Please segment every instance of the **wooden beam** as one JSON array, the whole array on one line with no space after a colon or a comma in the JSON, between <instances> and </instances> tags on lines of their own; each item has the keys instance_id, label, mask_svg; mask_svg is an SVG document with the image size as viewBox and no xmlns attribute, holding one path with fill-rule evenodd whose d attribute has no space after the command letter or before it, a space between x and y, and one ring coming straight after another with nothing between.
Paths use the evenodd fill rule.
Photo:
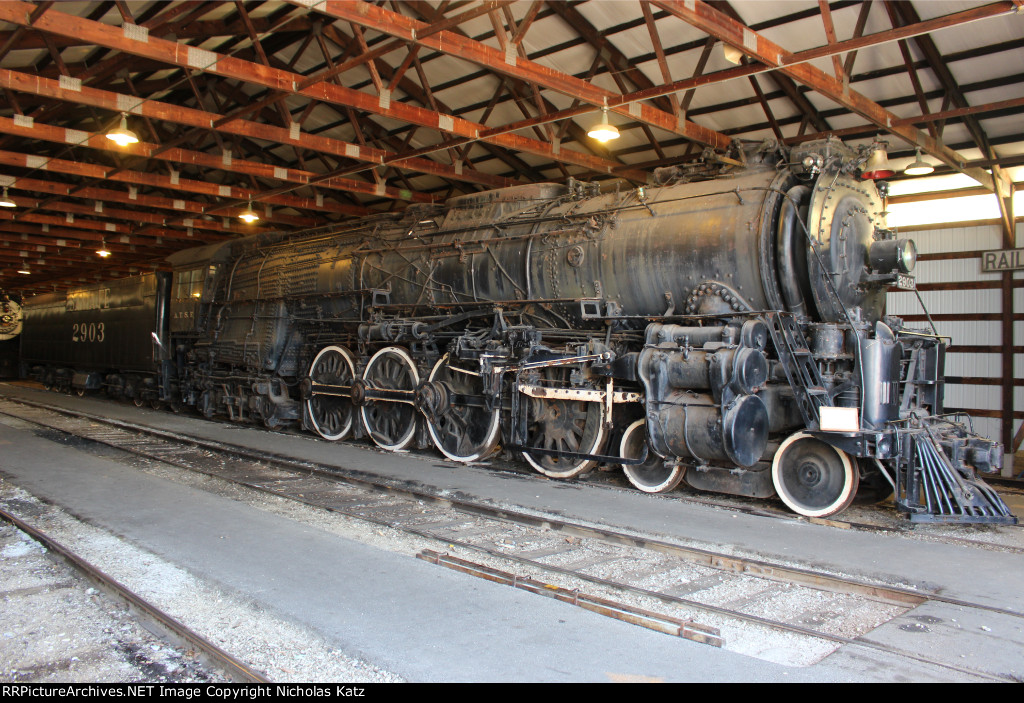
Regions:
<instances>
[{"instance_id":1,"label":"wooden beam","mask_svg":"<svg viewBox=\"0 0 1024 703\"><path fill-rule=\"evenodd\" d=\"M916 125L958 118L969 114L974 115L1003 110L1012 110L1024 107L1024 98L1014 98L1006 100L964 108L952 109L894 120L893 125ZM787 139L785 143L794 144L806 141L824 138L829 134L839 137L864 133L875 129L873 125L867 124L840 130L831 130L826 133L809 134Z\"/></svg>"},{"instance_id":2,"label":"wooden beam","mask_svg":"<svg viewBox=\"0 0 1024 703\"><path fill-rule=\"evenodd\" d=\"M609 105L609 109L629 118L685 137L724 151L732 140L714 131L688 121L680 122L675 115L643 104L622 105L616 104L617 94L530 60L517 58L513 62L502 52L447 30L422 39L418 33L427 28L426 24L365 2L345 2L327 0L315 6L318 12L380 31L411 43L419 43L446 54L475 63L493 71L581 99L595 106Z\"/></svg>"},{"instance_id":3,"label":"wooden beam","mask_svg":"<svg viewBox=\"0 0 1024 703\"><path fill-rule=\"evenodd\" d=\"M0 133L105 151L111 153L161 159L170 162L302 184L308 184L314 181L321 187L416 202L433 202L432 196L394 188L381 189L372 183L341 178L319 180L322 174L291 168L283 169L268 164L236 158L228 160L220 156L178 148L165 149L142 141L120 148L101 133L92 133L53 126L33 121L30 126L16 123L13 119L0 117ZM344 214L370 214L365 208L356 208ZM256 202L262 198L257 194L251 199ZM314 207L313 209L330 211L329 208Z\"/></svg>"},{"instance_id":4,"label":"wooden beam","mask_svg":"<svg viewBox=\"0 0 1024 703\"><path fill-rule=\"evenodd\" d=\"M579 11L574 4L567 2L550 2L549 6L553 12L569 25L587 44L592 46L603 58L613 76L616 72L622 73L637 89L652 88L655 84L630 59L618 49L612 41L589 22ZM650 9L647 3L641 4L658 61L664 76L667 70L663 51L659 53L659 44L655 40L657 36L652 17L648 20ZM667 96L668 100L663 97L652 101L661 109L678 115L678 106L669 101L675 96Z\"/></svg>"},{"instance_id":5,"label":"wooden beam","mask_svg":"<svg viewBox=\"0 0 1024 703\"><path fill-rule=\"evenodd\" d=\"M29 199L18 195L11 195L11 199L21 208L31 208L38 211L48 210L90 218L102 217L104 221L115 220L129 222L132 227L139 225L154 225L162 227L170 224L165 216L159 212L128 210L110 206L107 202L96 200L89 204L68 201L64 200L46 203ZM246 231L239 227L232 232L224 228L219 221L209 221L202 218L191 219L189 227L194 230L206 230L199 234L182 229L161 230L159 234L152 235L170 239L181 239L195 242L219 240L232 235L247 235L252 233L250 228ZM19 214L24 211L20 210L13 214Z\"/></svg>"},{"instance_id":6,"label":"wooden beam","mask_svg":"<svg viewBox=\"0 0 1024 703\"><path fill-rule=\"evenodd\" d=\"M819 6L828 44L832 45L837 42L837 37L829 7L828 0L818 0ZM846 82L847 79L842 62L838 54L831 54L835 77L839 82Z\"/></svg>"},{"instance_id":7,"label":"wooden beam","mask_svg":"<svg viewBox=\"0 0 1024 703\"><path fill-rule=\"evenodd\" d=\"M483 139L500 146L541 156L550 160L573 164L598 173L614 173L617 164L589 155L566 149L555 152L551 145L500 130L489 130L484 126L456 116L442 114L396 101L385 102L378 97L322 81L301 89L297 88L307 77L279 69L149 36L130 32L126 27L115 27L50 10L37 20L35 29L67 36L74 35L87 39L91 43L139 56L155 59L185 70L200 70L321 101L325 101L415 124L470 140ZM1 2L0 7L0 20L23 26L26 22L26 13L37 8L25 2ZM619 168L619 175L642 182L646 182L647 174ZM149 103L145 101L131 110L140 114L146 111ZM217 122L229 123L233 117L228 114Z\"/></svg>"},{"instance_id":8,"label":"wooden beam","mask_svg":"<svg viewBox=\"0 0 1024 703\"><path fill-rule=\"evenodd\" d=\"M249 191L230 186L225 186L187 179L178 179L177 183L172 182L171 177L134 171L126 171L109 177L110 179L136 186L143 185L174 191L182 190L206 195L217 198L222 197L247 203ZM111 170L101 166L53 158L49 158L4 151L0 151L0 164L28 169L32 171L46 170L100 180L106 179ZM175 209L184 213L205 214L222 206L192 202L183 199L172 201ZM280 200L268 197L264 202L291 207L304 207L310 199L279 196ZM280 215L280 220L297 227L309 227L324 223L312 219ZM232 214L237 215L244 209L235 207Z\"/></svg>"},{"instance_id":9,"label":"wooden beam","mask_svg":"<svg viewBox=\"0 0 1024 703\"><path fill-rule=\"evenodd\" d=\"M844 42L838 42L819 49L794 54L700 0L652 0L656 4L683 20L733 46L754 60L772 69L780 71L868 120L879 128L901 138L987 186L988 177L983 170L967 167L965 158L916 128L892 124L898 117L856 91L844 87L842 83L807 62L811 58L833 55L852 43L860 45L866 42L895 41L904 35L916 36L925 24L936 29L1013 12L1010 2L995 3L976 10L970 10L930 21Z\"/></svg>"},{"instance_id":10,"label":"wooden beam","mask_svg":"<svg viewBox=\"0 0 1024 703\"><path fill-rule=\"evenodd\" d=\"M512 180L486 174L468 168L459 173L454 168L427 159L403 158L392 152L358 145L301 131L296 135L289 129L252 121L238 120L221 127L221 131L260 140L299 147L373 164L380 164L390 159L399 167L439 176L447 179L477 183L494 188L514 185ZM0 68L0 87L64 101L97 107L117 112L125 111L127 105L131 112L142 112L156 119L208 130L223 115L149 99L144 101L123 94L71 83L71 87L65 87L58 81Z\"/></svg>"},{"instance_id":11,"label":"wooden beam","mask_svg":"<svg viewBox=\"0 0 1024 703\"><path fill-rule=\"evenodd\" d=\"M93 201L104 203L115 202L131 206L144 207L173 212L178 217L182 211L177 205L184 204L186 211L200 214L205 203L191 201L177 202L173 199L149 194L143 194L96 187L84 187L35 178L5 176L0 178L0 185L6 184L24 190ZM222 218L207 219L203 217L197 217L176 224L183 227L210 231L225 235L248 235L253 229L233 220L226 227L222 222ZM135 222L147 222L166 217L156 213L133 210L119 210ZM18 192L11 192L11 198L20 203ZM212 235L197 235L198 240ZM63 207L68 204L65 200L63 204L54 207ZM104 204L105 215L108 210Z\"/></svg>"},{"instance_id":12,"label":"wooden beam","mask_svg":"<svg viewBox=\"0 0 1024 703\"><path fill-rule=\"evenodd\" d=\"M11 212L6 209L0 212L0 222L4 222L6 230L11 231L15 223L27 223L43 225L50 229L42 230L58 232L67 237L75 237L73 233L84 230L99 233L99 237L109 237L112 242L119 236L132 236L134 227L124 224L107 221L101 221L79 217L69 212L63 216L47 215L39 213L31 213ZM171 239L180 238L180 233L175 231L162 228L151 229L149 236Z\"/></svg>"}]
</instances>

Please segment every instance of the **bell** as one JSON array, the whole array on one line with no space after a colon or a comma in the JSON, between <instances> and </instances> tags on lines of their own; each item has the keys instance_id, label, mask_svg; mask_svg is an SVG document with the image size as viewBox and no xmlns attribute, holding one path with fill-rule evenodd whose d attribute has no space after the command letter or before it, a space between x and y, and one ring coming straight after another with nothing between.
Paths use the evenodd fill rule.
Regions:
<instances>
[{"instance_id":1,"label":"bell","mask_svg":"<svg viewBox=\"0 0 1024 703\"><path fill-rule=\"evenodd\" d=\"M895 175L895 171L891 167L888 161L887 152L883 144L878 144L868 161L861 176L862 179L869 180L875 180L889 178Z\"/></svg>"}]
</instances>

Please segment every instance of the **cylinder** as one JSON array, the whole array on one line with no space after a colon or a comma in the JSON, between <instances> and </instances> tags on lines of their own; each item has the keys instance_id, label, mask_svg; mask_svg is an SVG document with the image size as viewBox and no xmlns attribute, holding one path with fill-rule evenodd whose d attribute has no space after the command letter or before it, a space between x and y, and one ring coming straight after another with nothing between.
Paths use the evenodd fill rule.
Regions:
<instances>
[{"instance_id":1,"label":"cylinder","mask_svg":"<svg viewBox=\"0 0 1024 703\"><path fill-rule=\"evenodd\" d=\"M728 406L723 413L717 405L680 404L667 407L647 421L654 448L662 454L688 458L699 463L716 462L730 462L742 467L752 466L762 457L768 438L769 420L767 409L759 397L747 394Z\"/></svg>"}]
</instances>

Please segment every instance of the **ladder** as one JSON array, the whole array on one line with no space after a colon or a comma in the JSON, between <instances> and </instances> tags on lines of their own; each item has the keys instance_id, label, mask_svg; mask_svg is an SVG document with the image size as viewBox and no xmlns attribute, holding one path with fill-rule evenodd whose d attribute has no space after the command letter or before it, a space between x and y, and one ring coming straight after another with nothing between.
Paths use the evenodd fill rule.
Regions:
<instances>
[{"instance_id":1,"label":"ladder","mask_svg":"<svg viewBox=\"0 0 1024 703\"><path fill-rule=\"evenodd\" d=\"M818 429L820 425L819 407L832 404L829 391L825 388L819 369L812 355L807 340L791 313L771 312L766 315L768 329L789 383L794 392L799 409L807 427L811 429Z\"/></svg>"}]
</instances>

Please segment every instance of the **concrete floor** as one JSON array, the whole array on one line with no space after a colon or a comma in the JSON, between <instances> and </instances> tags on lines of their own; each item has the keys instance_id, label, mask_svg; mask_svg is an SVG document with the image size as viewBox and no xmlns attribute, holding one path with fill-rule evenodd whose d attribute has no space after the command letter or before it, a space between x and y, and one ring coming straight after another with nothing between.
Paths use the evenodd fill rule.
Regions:
<instances>
[{"instance_id":1,"label":"concrete floor","mask_svg":"<svg viewBox=\"0 0 1024 703\"><path fill-rule=\"evenodd\" d=\"M786 667L637 628L543 598L474 579L301 525L210 493L160 479L5 426L0 471L8 481L98 527L125 538L205 578L252 597L271 611L310 626L341 650L412 681L594 681L654 679L668 681L895 681L972 680L970 676L887 655L839 651L812 667ZM739 552L901 584L1024 613L1024 561L1016 554L910 538L894 534L874 534L741 514L649 496L457 466L436 458L382 454L375 450L146 410L98 399L78 399L0 384L0 395L22 396L75 405L183 432L389 476L395 480L478 496L500 497L502 502L563 516L599 516L602 523L676 537L698 545L729 545ZM986 672L1024 674L1024 619L1010 615L986 620L969 629L933 627L927 637L893 628L877 630L879 637L921 651L984 659ZM930 605L927 615L945 623L956 618L948 606Z\"/></svg>"}]
</instances>

